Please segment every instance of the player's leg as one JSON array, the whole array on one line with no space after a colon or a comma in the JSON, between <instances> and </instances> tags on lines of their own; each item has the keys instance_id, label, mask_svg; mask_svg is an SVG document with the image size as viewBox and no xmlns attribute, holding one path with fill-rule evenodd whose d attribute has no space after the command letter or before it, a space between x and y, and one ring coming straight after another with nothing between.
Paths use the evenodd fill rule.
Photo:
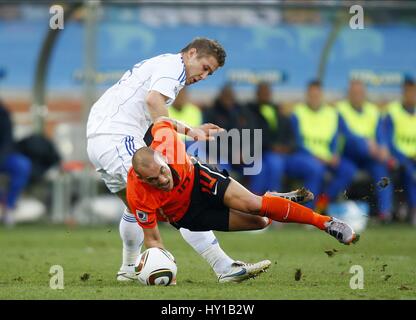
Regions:
<instances>
[{"instance_id":1,"label":"player's leg","mask_svg":"<svg viewBox=\"0 0 416 320\"><path fill-rule=\"evenodd\" d=\"M128 208L128 203L126 197L126 191L127 175L131 165L131 159L135 151L144 144L142 140L137 137L129 136L113 136L112 141L114 145L113 149L116 154L112 153L113 161L109 167L112 176L107 179L107 185L111 191L116 193L119 198L123 201L125 208L122 216L120 220L119 228L120 236L123 242L122 257L122 264L117 274L117 280L122 281L126 281L135 280L137 277L134 269L135 263L140 254L144 238L144 234L143 230L138 224L134 215Z\"/></svg>"},{"instance_id":2,"label":"player's leg","mask_svg":"<svg viewBox=\"0 0 416 320\"><path fill-rule=\"evenodd\" d=\"M122 254L122 264L118 273L117 274L117 280L122 281L136 280L136 275L134 267L137 259L140 254L142 245L144 240L144 234L142 229L137 222L135 217L128 208L128 202L127 204L125 189L124 189L116 193L126 206L119 224L119 232L123 243Z\"/></svg>"},{"instance_id":3,"label":"player's leg","mask_svg":"<svg viewBox=\"0 0 416 320\"><path fill-rule=\"evenodd\" d=\"M185 228L180 228L179 231L187 243L199 254L207 261L217 276L220 283L227 282L240 282L256 276L268 268L269 263L262 261L253 264L249 264L239 261L237 261L229 257L222 249L215 235L212 231L191 231ZM250 216L254 218L265 219L260 217ZM253 229L252 225L249 230Z\"/></svg>"},{"instance_id":4,"label":"player's leg","mask_svg":"<svg viewBox=\"0 0 416 320\"><path fill-rule=\"evenodd\" d=\"M271 224L272 220L266 217L262 217L258 215L254 215L242 212L234 209L230 209L229 218L229 231L242 231L259 230L263 229L267 227Z\"/></svg>"},{"instance_id":5,"label":"player's leg","mask_svg":"<svg viewBox=\"0 0 416 320\"><path fill-rule=\"evenodd\" d=\"M134 265L140 253L141 247L144 237L143 231L137 222L134 215L128 211L128 205L126 199L125 190L128 170L131 165L131 158L135 148L134 142L139 139L130 136L114 135L104 135L88 139L87 150L90 161L91 161L101 174L101 176L107 187L112 193L117 195L123 202L126 208L121 216L119 226L119 230L123 245L122 252L122 263L117 275L117 280L122 281L131 281L135 279Z\"/></svg>"},{"instance_id":6,"label":"player's leg","mask_svg":"<svg viewBox=\"0 0 416 320\"><path fill-rule=\"evenodd\" d=\"M219 282L240 282L256 276L265 270L269 265L270 261L262 261L252 264L234 260L229 257L221 248L213 232L211 231L195 232L188 229L197 230L220 230L227 231L229 224L229 208L224 206L222 199L223 192L228 181L228 177L224 172L220 172L215 168L198 162L197 166L203 171L202 176L197 174L196 177L201 177L202 180L211 178L218 182L218 188L213 185L210 191L212 193L202 192L207 198L202 202L207 208L210 212L205 211L204 207L199 205L189 210L188 217L190 217L180 230L183 237L211 266L214 271L217 275ZM202 187L198 178L195 187ZM201 216L197 214L204 212Z\"/></svg>"},{"instance_id":7,"label":"player's leg","mask_svg":"<svg viewBox=\"0 0 416 320\"><path fill-rule=\"evenodd\" d=\"M316 227L329 233L343 243L348 244L356 240L357 236L350 226L334 218L321 215L308 208L289 200L268 194L261 197L253 194L235 180L231 179L231 182L225 191L224 200L224 204L230 208L256 215L264 216L276 221L283 222L291 222L314 225Z\"/></svg>"},{"instance_id":8,"label":"player's leg","mask_svg":"<svg viewBox=\"0 0 416 320\"><path fill-rule=\"evenodd\" d=\"M408 202L410 209L410 223L414 226L416 226L416 163L409 160L404 168L403 176L404 188L406 190Z\"/></svg>"},{"instance_id":9,"label":"player's leg","mask_svg":"<svg viewBox=\"0 0 416 320\"><path fill-rule=\"evenodd\" d=\"M3 219L4 223L8 226L12 226L14 222L13 212L16 206L18 198L27 184L30 176L32 166L31 162L28 158L21 154L14 153L7 156L5 160L0 164L0 172L5 172L9 176L9 180L8 185L6 196L6 202L5 211Z\"/></svg>"},{"instance_id":10,"label":"player's leg","mask_svg":"<svg viewBox=\"0 0 416 320\"><path fill-rule=\"evenodd\" d=\"M185 228L180 228L179 230L182 236L187 243L199 254L206 260L216 274L220 274L225 273L229 271L234 260L225 253L221 247L215 235L212 231L191 231Z\"/></svg>"},{"instance_id":11,"label":"player's leg","mask_svg":"<svg viewBox=\"0 0 416 320\"><path fill-rule=\"evenodd\" d=\"M325 229L324 223L331 218L315 213L310 209L291 201L269 194L262 196L254 195L238 182L232 179L224 195L224 203L230 208L255 215L266 216L276 221L283 222L294 222L314 225L320 229Z\"/></svg>"},{"instance_id":12,"label":"player's leg","mask_svg":"<svg viewBox=\"0 0 416 320\"><path fill-rule=\"evenodd\" d=\"M228 219L228 223L226 223L228 231L234 231L255 230L262 229L271 224L272 220L266 217L262 217L249 214L225 207L221 209L206 213L208 217L213 217L217 215L225 217ZM254 278L267 271L271 264L271 260L263 260L253 263L249 263L241 261L233 261L229 268L220 273L217 273L218 280L220 283L231 282L241 282L249 279ZM213 218L208 218L206 222L212 221L215 225L222 226L221 219L217 220L210 220ZM220 230L224 229L220 226Z\"/></svg>"},{"instance_id":13,"label":"player's leg","mask_svg":"<svg viewBox=\"0 0 416 320\"><path fill-rule=\"evenodd\" d=\"M231 226L237 226L232 230L251 230L263 228L269 223L270 219L263 217L251 215L231 210L227 207L223 205L210 207L208 204L206 207L193 208L188 211L184 220L180 220L178 224L193 230L205 230L212 229L224 231L231 231L229 227L231 222ZM199 249L202 256L207 260L214 270L220 283L231 282L241 282L248 279L256 277L267 270L271 263L269 260L264 260L254 263L248 263L240 261L229 260L228 264L222 264L221 257L226 254L219 255L217 251L223 252L219 246L217 241L214 236L214 241L204 250L202 246L194 246L195 250ZM192 234L205 235L209 240L211 232L192 232L182 227L180 230L182 234Z\"/></svg>"},{"instance_id":14,"label":"player's leg","mask_svg":"<svg viewBox=\"0 0 416 320\"><path fill-rule=\"evenodd\" d=\"M220 283L229 282L240 282L248 279L257 277L262 273L267 271L271 264L271 260L262 260L255 263L248 263L240 261L235 261L228 272L218 275L218 280ZM234 209L229 209L229 223L228 227L229 231L243 231L264 229L271 224L272 220L266 217L262 217L245 213Z\"/></svg>"}]
</instances>

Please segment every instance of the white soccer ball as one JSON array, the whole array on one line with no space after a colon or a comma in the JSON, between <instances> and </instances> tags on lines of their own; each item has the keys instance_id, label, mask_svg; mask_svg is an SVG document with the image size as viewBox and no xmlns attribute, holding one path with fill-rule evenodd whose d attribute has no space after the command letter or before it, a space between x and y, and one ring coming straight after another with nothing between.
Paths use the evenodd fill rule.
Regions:
<instances>
[{"instance_id":1,"label":"white soccer ball","mask_svg":"<svg viewBox=\"0 0 416 320\"><path fill-rule=\"evenodd\" d=\"M140 255L137 263L136 264L136 270L138 277L139 282L144 285L162 285L167 286L171 284L176 281L177 268L175 259L173 255L165 249L157 248L149 248Z\"/></svg>"}]
</instances>

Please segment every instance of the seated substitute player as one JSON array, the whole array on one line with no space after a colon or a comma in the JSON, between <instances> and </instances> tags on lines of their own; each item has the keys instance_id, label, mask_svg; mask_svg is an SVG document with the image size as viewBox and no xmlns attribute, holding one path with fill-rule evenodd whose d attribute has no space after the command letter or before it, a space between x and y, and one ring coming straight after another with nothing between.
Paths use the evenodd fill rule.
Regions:
<instances>
[{"instance_id":1,"label":"seated substitute player","mask_svg":"<svg viewBox=\"0 0 416 320\"><path fill-rule=\"evenodd\" d=\"M226 174L200 162L186 154L185 145L178 137L177 132L186 133L190 128L178 121L163 117L159 117L146 133L145 142L151 147L142 147L135 152L132 159L132 166L129 171L127 182L127 199L130 209L135 215L138 222L144 231L144 240L146 247L163 247L159 231L157 225L157 221L167 221L178 229L183 227L195 231L215 230L220 231L237 231L263 229L270 224L272 220L283 222L295 222L313 225L335 237L338 241L348 245L356 241L360 238L349 225L337 219L315 213L310 209L290 200L283 198L284 194L269 192L262 196L258 196L250 192L239 183ZM267 269L271 263L268 259L256 264L262 270ZM310 200L309 193L306 198L300 200ZM194 139L200 138L196 135Z\"/></svg>"}]
</instances>

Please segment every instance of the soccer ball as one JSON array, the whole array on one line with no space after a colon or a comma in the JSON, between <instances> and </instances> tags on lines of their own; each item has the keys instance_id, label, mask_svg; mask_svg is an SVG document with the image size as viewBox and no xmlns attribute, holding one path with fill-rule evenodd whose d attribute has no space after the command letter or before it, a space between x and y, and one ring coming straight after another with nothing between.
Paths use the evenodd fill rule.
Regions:
<instances>
[{"instance_id":1,"label":"soccer ball","mask_svg":"<svg viewBox=\"0 0 416 320\"><path fill-rule=\"evenodd\" d=\"M149 248L140 255L137 262L135 267L139 282L144 285L162 285L167 286L171 284L176 281L177 268L175 259L173 255L165 249L159 248Z\"/></svg>"}]
</instances>

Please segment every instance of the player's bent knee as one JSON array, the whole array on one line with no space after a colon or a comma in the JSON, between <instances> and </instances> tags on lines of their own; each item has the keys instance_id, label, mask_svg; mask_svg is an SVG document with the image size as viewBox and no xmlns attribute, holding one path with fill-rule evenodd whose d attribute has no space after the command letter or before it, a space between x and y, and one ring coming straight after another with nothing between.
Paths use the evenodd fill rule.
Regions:
<instances>
[{"instance_id":1,"label":"player's bent knee","mask_svg":"<svg viewBox=\"0 0 416 320\"><path fill-rule=\"evenodd\" d=\"M269 218L265 217L256 217L255 221L253 221L253 230L260 230L265 228L270 225L271 221Z\"/></svg>"}]
</instances>

